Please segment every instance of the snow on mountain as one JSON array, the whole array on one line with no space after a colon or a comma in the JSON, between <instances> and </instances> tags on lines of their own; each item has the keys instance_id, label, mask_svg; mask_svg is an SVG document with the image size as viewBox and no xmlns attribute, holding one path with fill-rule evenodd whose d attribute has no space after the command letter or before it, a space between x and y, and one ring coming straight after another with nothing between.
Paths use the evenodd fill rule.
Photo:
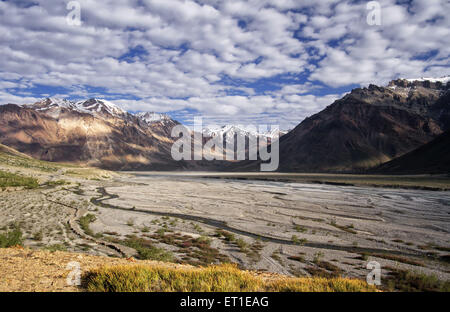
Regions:
<instances>
[{"instance_id":1,"label":"snow on mountain","mask_svg":"<svg viewBox=\"0 0 450 312\"><path fill-rule=\"evenodd\" d=\"M132 115L111 102L103 99L97 99L93 98L91 99L78 101L76 102L64 99L54 98L47 98L30 105L25 105L39 111L45 111L45 113L55 118L59 117L64 108L81 113L90 114L97 117L104 118L114 117L123 118ZM168 115L152 112L142 112L135 114L135 116L149 125L159 122L166 126L171 125L173 121Z\"/></svg>"},{"instance_id":2,"label":"snow on mountain","mask_svg":"<svg viewBox=\"0 0 450 312\"><path fill-rule=\"evenodd\" d=\"M48 109L61 107L66 108L74 108L74 103L70 101L65 99L53 98L46 98L30 106L38 110L42 110L40 111L48 110ZM30 105L26 105L24 106L28 106Z\"/></svg>"},{"instance_id":3,"label":"snow on mountain","mask_svg":"<svg viewBox=\"0 0 450 312\"><path fill-rule=\"evenodd\" d=\"M74 102L69 100L56 98L47 98L28 106L36 110L43 111L56 118L60 115L63 109L67 109L79 112L93 115L97 117L107 118L111 116L121 118L126 117L129 113L122 109L112 102L102 99L91 99ZM277 129L271 129L267 131L260 131L256 128L248 126L236 125L225 125L220 127L207 127L202 130L203 135L208 137L217 136L225 137L227 139L232 139L236 136L277 138L277 136L281 136L287 133L286 131L281 131ZM160 123L163 125L170 125L172 120L168 115L154 112L141 112L134 115L138 118L149 125L151 124Z\"/></svg>"},{"instance_id":4,"label":"snow on mountain","mask_svg":"<svg viewBox=\"0 0 450 312\"><path fill-rule=\"evenodd\" d=\"M142 113L137 113L136 116L147 123L148 124L159 122L165 123L167 121L171 120L171 119L168 115L159 113L151 112L140 112Z\"/></svg>"},{"instance_id":5,"label":"snow on mountain","mask_svg":"<svg viewBox=\"0 0 450 312\"><path fill-rule=\"evenodd\" d=\"M227 125L220 127L205 127L202 132L204 136L208 136L211 137L215 136L219 136L232 139L235 135L249 137L263 137L274 138L279 135L280 136L284 135L286 132L275 129L264 132L258 132L258 130L253 127L249 127L233 125Z\"/></svg>"},{"instance_id":6,"label":"snow on mountain","mask_svg":"<svg viewBox=\"0 0 450 312\"><path fill-rule=\"evenodd\" d=\"M128 113L123 110L113 103L103 99L92 99L74 102L69 100L56 98L47 98L28 106L40 111L48 111L49 114L56 116L60 114L62 108L72 110L83 113L86 113L97 116L102 115L100 116L110 115L114 117L120 117L124 116Z\"/></svg>"},{"instance_id":7,"label":"snow on mountain","mask_svg":"<svg viewBox=\"0 0 450 312\"><path fill-rule=\"evenodd\" d=\"M113 103L103 99L93 99L95 98L84 101L79 101L75 103L75 107L78 111L86 113L94 114L95 115L102 114L106 113L115 117L119 117L127 114L128 113Z\"/></svg>"},{"instance_id":8,"label":"snow on mountain","mask_svg":"<svg viewBox=\"0 0 450 312\"><path fill-rule=\"evenodd\" d=\"M429 81L433 83L441 82L443 84L447 84L450 80L450 76L443 76L445 77L435 78L424 78L426 77L410 79L404 79L407 80L409 82L419 81L423 82L424 81Z\"/></svg>"}]
</instances>

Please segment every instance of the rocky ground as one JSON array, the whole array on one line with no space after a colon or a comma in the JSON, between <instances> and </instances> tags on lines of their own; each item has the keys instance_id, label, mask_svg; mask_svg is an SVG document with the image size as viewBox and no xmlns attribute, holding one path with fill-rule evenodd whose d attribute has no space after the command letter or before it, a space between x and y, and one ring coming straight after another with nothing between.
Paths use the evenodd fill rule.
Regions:
<instances>
[{"instance_id":1,"label":"rocky ground","mask_svg":"<svg viewBox=\"0 0 450 312\"><path fill-rule=\"evenodd\" d=\"M34 250L25 248L9 248L7 249L0 249L0 286L0 292L12 292L16 291L25 292L66 292L81 291L82 289L75 283L78 272L76 270L79 264L79 273L82 274L90 270L107 265L132 265L137 263L142 264L170 267L175 267L176 265L168 263L164 263L153 261L137 261L133 259L115 258L72 253L68 252L56 251ZM77 267L72 264L77 262Z\"/></svg>"},{"instance_id":2,"label":"rocky ground","mask_svg":"<svg viewBox=\"0 0 450 312\"><path fill-rule=\"evenodd\" d=\"M443 279L449 279L448 254L450 224L448 214L450 210L450 194L446 192L389 189L256 181L216 180L176 175L141 174L136 177L128 177L120 179L106 187L106 195L99 199L106 206L99 208L97 220L91 225L95 232L111 231L115 233L148 236L157 243L158 237L141 232L143 228L150 233L165 231L166 235L180 234L194 237L200 235L212 239L211 245L242 267L286 274L299 275L316 274L324 269L328 272L338 272L347 276L364 278L368 272L366 266L368 261L376 260L385 268L392 267L438 275ZM217 234L221 231L232 234L232 239ZM175 247L162 243L162 247L178 252ZM90 196L95 196L95 189L90 189Z\"/></svg>"},{"instance_id":3,"label":"rocky ground","mask_svg":"<svg viewBox=\"0 0 450 312\"><path fill-rule=\"evenodd\" d=\"M28 169L22 173L37 176L41 181L50 180L55 182L33 190L16 188L4 189L0 194L0 233L18 225L24 234L25 246L35 249L54 251L71 251L85 254L108 256L112 259L132 257L146 259L156 259L192 265L206 265L211 263L236 262L241 268L294 276L307 276L311 275L356 277L364 279L369 272L366 265L370 261L380 262L385 278L391 270L403 270L436 275L442 280L449 280L448 254L450 242L449 230L450 192L414 190L246 180L210 179L198 175L153 173L100 175L74 174L65 172L39 173ZM20 284L20 280L8 283L12 289ZM63 178L65 183L55 183Z\"/></svg>"}]
</instances>

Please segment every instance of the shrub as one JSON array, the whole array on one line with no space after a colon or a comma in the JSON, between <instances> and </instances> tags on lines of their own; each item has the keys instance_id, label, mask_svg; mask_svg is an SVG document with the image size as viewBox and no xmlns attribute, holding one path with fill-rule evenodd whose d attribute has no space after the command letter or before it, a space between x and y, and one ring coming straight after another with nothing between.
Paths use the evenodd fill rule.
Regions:
<instances>
[{"instance_id":1,"label":"shrub","mask_svg":"<svg viewBox=\"0 0 450 312\"><path fill-rule=\"evenodd\" d=\"M82 216L79 220L79 222L80 226L85 233L90 236L95 236L94 232L90 229L89 225L96 220L96 219L95 215L91 214L86 214L88 215Z\"/></svg>"},{"instance_id":2,"label":"shrub","mask_svg":"<svg viewBox=\"0 0 450 312\"><path fill-rule=\"evenodd\" d=\"M131 236L126 240L125 239L124 244L136 250L140 259L147 260L154 260L161 261L170 262L174 261L174 257L172 253L161 248L156 247L148 240L143 239L135 236Z\"/></svg>"},{"instance_id":3,"label":"shrub","mask_svg":"<svg viewBox=\"0 0 450 312\"><path fill-rule=\"evenodd\" d=\"M22 231L18 228L16 228L4 234L0 234L0 248L7 248L23 244Z\"/></svg>"},{"instance_id":4,"label":"shrub","mask_svg":"<svg viewBox=\"0 0 450 312\"><path fill-rule=\"evenodd\" d=\"M391 291L421 292L450 292L450 281L440 281L437 276L433 275L428 275L421 273L412 272L396 268L388 267L386 269L390 271L387 278L387 289Z\"/></svg>"}]
</instances>

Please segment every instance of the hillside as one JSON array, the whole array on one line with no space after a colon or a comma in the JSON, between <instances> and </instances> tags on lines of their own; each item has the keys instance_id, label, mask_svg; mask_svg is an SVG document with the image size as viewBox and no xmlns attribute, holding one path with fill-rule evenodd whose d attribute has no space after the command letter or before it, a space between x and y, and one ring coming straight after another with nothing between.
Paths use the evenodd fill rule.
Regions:
<instances>
[{"instance_id":1,"label":"hillside","mask_svg":"<svg viewBox=\"0 0 450 312\"><path fill-rule=\"evenodd\" d=\"M162 168L166 166L176 168L182 165L171 160L170 151L173 140L168 134L177 122L170 119L149 121L123 111L106 101L93 99L87 101L74 103L62 100L47 99L32 105L20 106L12 104L0 106L0 142L34 158L54 162L67 162L110 169L135 169L145 166L149 168Z\"/></svg>"},{"instance_id":2,"label":"hillside","mask_svg":"<svg viewBox=\"0 0 450 312\"><path fill-rule=\"evenodd\" d=\"M371 171L375 173L394 174L435 174L450 173L450 131L447 131L432 141L407 154L379 166Z\"/></svg>"},{"instance_id":3,"label":"hillside","mask_svg":"<svg viewBox=\"0 0 450 312\"><path fill-rule=\"evenodd\" d=\"M392 82L386 87L371 85L367 88L354 89L351 93L338 100L322 111L306 119L293 130L280 138L280 171L307 172L357 172L380 164L409 152L430 141L450 127L449 119L450 113L449 90L449 84L444 85L439 82L397 80Z\"/></svg>"},{"instance_id":4,"label":"hillside","mask_svg":"<svg viewBox=\"0 0 450 312\"><path fill-rule=\"evenodd\" d=\"M20 157L27 158L31 159L31 157L25 154L21 153L10 147L6 146L2 144L0 144L0 154L8 155L11 156L15 156Z\"/></svg>"}]
</instances>

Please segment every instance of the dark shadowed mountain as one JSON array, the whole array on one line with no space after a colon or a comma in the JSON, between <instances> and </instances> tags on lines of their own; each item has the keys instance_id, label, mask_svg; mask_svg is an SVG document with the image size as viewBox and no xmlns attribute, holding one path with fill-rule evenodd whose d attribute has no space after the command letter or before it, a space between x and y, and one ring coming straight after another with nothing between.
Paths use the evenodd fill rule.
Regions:
<instances>
[{"instance_id":1,"label":"dark shadowed mountain","mask_svg":"<svg viewBox=\"0 0 450 312\"><path fill-rule=\"evenodd\" d=\"M447 131L439 136L435 139L413 151L393 160L383 164L370 171L372 173L395 174L437 174L450 173L450 131Z\"/></svg>"},{"instance_id":2,"label":"dark shadowed mountain","mask_svg":"<svg viewBox=\"0 0 450 312\"><path fill-rule=\"evenodd\" d=\"M429 142L450 127L450 115L449 88L448 77L434 82L426 80L399 80L393 81L386 87L371 85L367 88L354 89L351 93L338 100L319 113L307 118L292 131L280 138L280 171L309 172L335 172L360 171L380 164L407 153Z\"/></svg>"}]
</instances>

